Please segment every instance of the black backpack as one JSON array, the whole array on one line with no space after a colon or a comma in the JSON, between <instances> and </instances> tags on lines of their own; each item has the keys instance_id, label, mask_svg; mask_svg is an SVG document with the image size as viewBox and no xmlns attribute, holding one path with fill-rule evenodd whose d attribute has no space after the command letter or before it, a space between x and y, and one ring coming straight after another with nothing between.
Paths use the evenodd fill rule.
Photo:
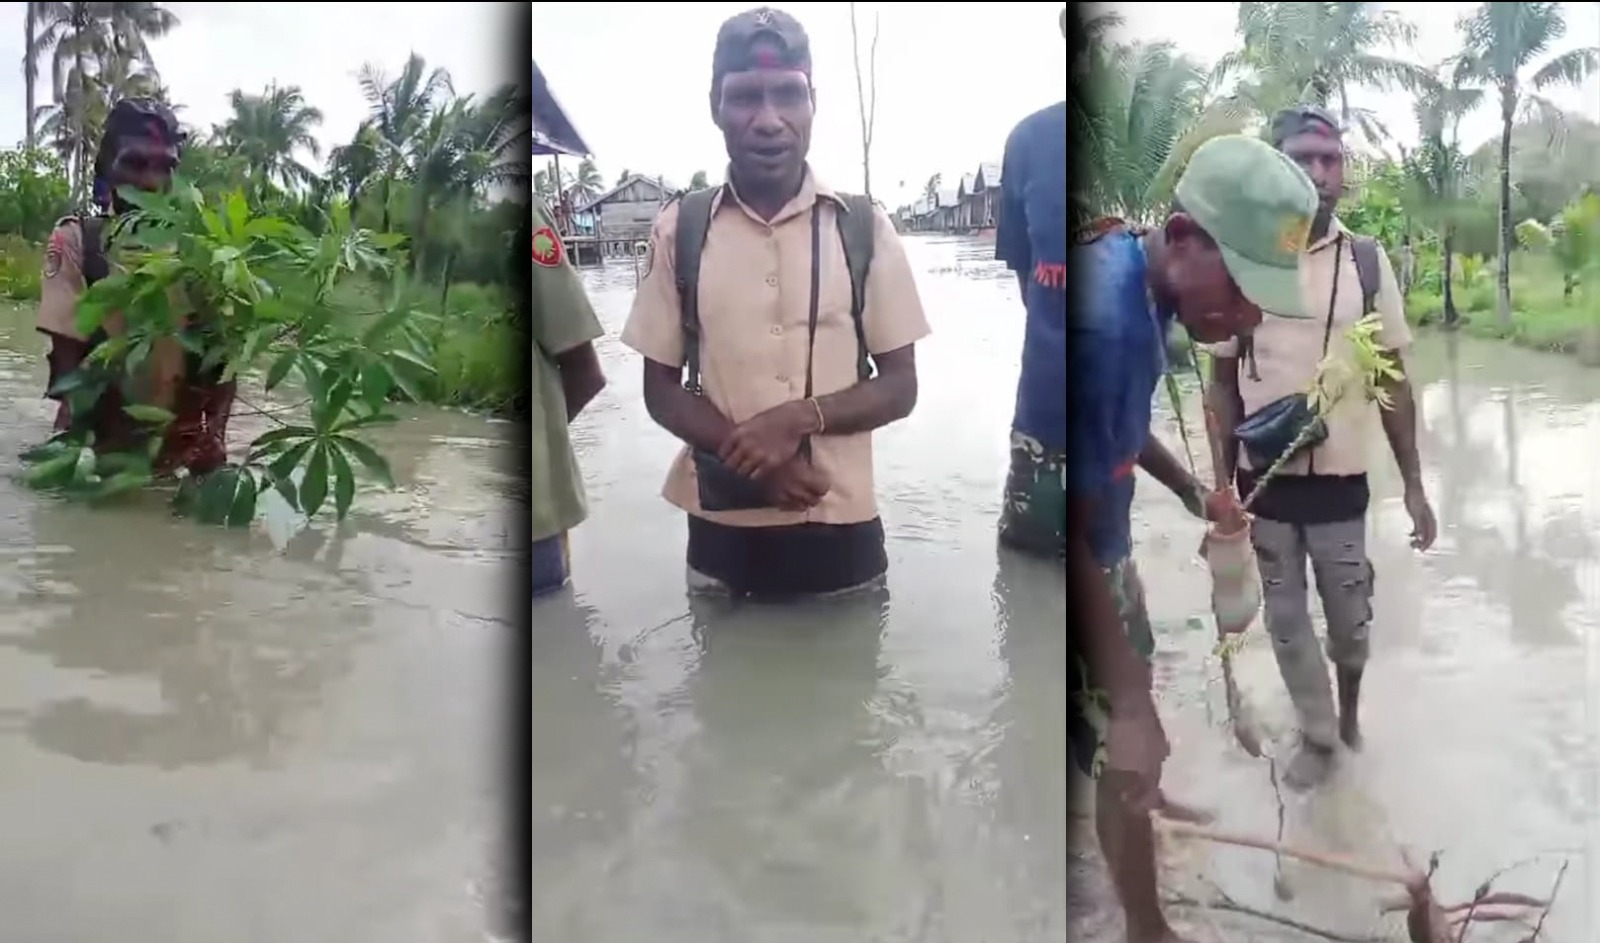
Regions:
<instances>
[{"instance_id":1,"label":"black backpack","mask_svg":"<svg viewBox=\"0 0 1600 943\"><path fill-rule=\"evenodd\" d=\"M691 389L699 389L699 327L698 296L701 256L710 225L714 201L721 188L714 187L687 192L677 199L679 210L675 235L676 285L680 301L681 321L685 339L687 382ZM871 378L876 372L865 342L863 319L866 286L874 250L875 208L871 200L862 195L839 194L845 210L836 214L851 284L851 314L858 342L858 377L863 380Z\"/></svg>"}]
</instances>

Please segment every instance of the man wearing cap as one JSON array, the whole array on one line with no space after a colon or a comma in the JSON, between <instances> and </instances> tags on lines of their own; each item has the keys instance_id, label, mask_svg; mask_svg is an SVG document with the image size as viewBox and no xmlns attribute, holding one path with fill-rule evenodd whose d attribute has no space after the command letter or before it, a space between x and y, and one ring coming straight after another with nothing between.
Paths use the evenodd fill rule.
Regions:
<instances>
[{"instance_id":1,"label":"man wearing cap","mask_svg":"<svg viewBox=\"0 0 1600 943\"><path fill-rule=\"evenodd\" d=\"M1177 940L1163 917L1158 892L1150 811L1166 804L1159 789L1160 771L1169 748L1153 701L1150 663L1155 641L1131 555L1130 515L1134 489L1133 471L1150 438L1152 402L1163 370L1163 340L1174 317L1201 343L1217 343L1252 330L1266 308L1290 317L1304 317L1296 270L1318 202L1312 183L1292 162L1258 139L1237 135L1215 138L1196 150L1178 184L1173 210L1161 226L1143 234L1116 220L1101 220L1081 229L1066 266L1074 272L1073 341L1065 352L1073 411L1062 419L1071 438L1060 465L1067 572L1078 594L1079 658L1069 658L1068 685L1077 709L1069 717L1069 738L1079 770L1095 778L1096 831L1121 899L1130 943ZM1027 216L1030 245L1065 256L1065 247L1049 244L1049 219L1035 221L1030 203ZM1026 259L1008 255L1006 260L1021 272L1050 272L1051 256L1042 253ZM1238 509L1219 499L1211 516L1237 516ZM1026 182L1038 171L1026 158L1014 166ZM1028 287L1030 309L1042 290L1036 275Z\"/></svg>"},{"instance_id":2,"label":"man wearing cap","mask_svg":"<svg viewBox=\"0 0 1600 943\"><path fill-rule=\"evenodd\" d=\"M1209 406L1215 415L1223 475L1236 475L1240 494L1250 493L1264 468L1239 441L1240 423L1308 390L1324 356L1350 357L1347 329L1369 312L1381 319L1377 340L1400 365L1403 378L1384 382L1393 406L1383 411L1360 394L1341 398L1326 419L1327 438L1292 458L1251 506L1256 518L1252 533L1263 583L1264 616L1280 668L1301 724L1302 744L1285 769L1285 781L1300 789L1316 784L1327 775L1339 740L1352 749L1359 745L1358 703L1372 613L1373 571L1366 552L1365 518L1369 503L1367 441L1376 411L1400 471L1405 506L1413 522L1412 546L1423 551L1433 543L1437 526L1424 489L1416 441L1416 409L1401 358L1412 337L1404 316L1403 295L1381 244L1346 230L1334 214L1344 188L1344 150L1339 123L1319 106L1297 106L1278 113L1271 124L1272 144L1304 170L1316 185L1319 205L1299 274L1304 307L1314 321L1281 319L1270 305L1262 324L1248 342L1217 345ZM1326 614L1328 658L1335 664L1338 710L1308 608L1307 560Z\"/></svg>"},{"instance_id":3,"label":"man wearing cap","mask_svg":"<svg viewBox=\"0 0 1600 943\"><path fill-rule=\"evenodd\" d=\"M587 512L582 482L568 434L568 425L606 384L593 344L604 332L542 199L534 195L531 219L532 245L531 288L533 344L531 418L532 467L531 498L532 520L532 592L535 597L553 592L566 584L570 570L566 534L583 520ZM514 263L521 265L520 247Z\"/></svg>"},{"instance_id":4,"label":"man wearing cap","mask_svg":"<svg viewBox=\"0 0 1600 943\"><path fill-rule=\"evenodd\" d=\"M117 192L123 186L154 193L169 188L185 137L169 107L155 100L122 99L111 108L94 164L94 215L64 217L54 229L47 246L36 328L50 339L48 391L79 367L91 351L109 336L125 329L120 315L113 314L90 336L77 330L77 302L90 285L111 272L106 252L113 219L131 209ZM203 369L199 356L187 354L176 338L164 337L154 342L138 379L140 401L173 411L155 466L159 473L182 467L200 475L226 463L225 435L234 396L234 381L222 382L223 365ZM107 389L87 416L74 416L63 394L45 394L60 401L55 424L58 431L86 422L94 431L97 449L116 451L137 447L144 433L123 411L124 388ZM187 300L175 295L174 303Z\"/></svg>"},{"instance_id":5,"label":"man wearing cap","mask_svg":"<svg viewBox=\"0 0 1600 943\"><path fill-rule=\"evenodd\" d=\"M815 105L808 37L798 22L782 11L764 7L736 15L721 26L714 50L709 103L729 156L728 183L713 191L696 191L665 207L651 231L650 257L621 340L644 357L644 398L652 419L687 444L671 467L663 496L688 515L687 575L693 591L772 598L830 595L882 586L887 568L885 538L874 495L872 432L910 414L918 396L914 345L930 332L904 249L886 213L870 203L832 190L807 164ZM852 264L866 248L871 262L861 279Z\"/></svg>"}]
</instances>

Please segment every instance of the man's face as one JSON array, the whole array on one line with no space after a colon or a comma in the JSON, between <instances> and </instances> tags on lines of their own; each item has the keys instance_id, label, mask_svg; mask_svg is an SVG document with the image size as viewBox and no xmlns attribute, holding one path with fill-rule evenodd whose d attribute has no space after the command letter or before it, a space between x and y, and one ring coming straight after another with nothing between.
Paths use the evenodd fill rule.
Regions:
<instances>
[{"instance_id":1,"label":"man's face","mask_svg":"<svg viewBox=\"0 0 1600 943\"><path fill-rule=\"evenodd\" d=\"M724 135L728 155L741 180L755 186L779 184L795 179L807 155L814 111L814 101L808 76L800 71L766 68L729 74L723 77L717 111L717 123Z\"/></svg>"},{"instance_id":2,"label":"man's face","mask_svg":"<svg viewBox=\"0 0 1600 943\"><path fill-rule=\"evenodd\" d=\"M109 182L113 189L125 186L148 192L164 191L169 187L179 159L177 148L157 137L132 137L124 142L115 159L109 175Z\"/></svg>"},{"instance_id":3,"label":"man's face","mask_svg":"<svg viewBox=\"0 0 1600 943\"><path fill-rule=\"evenodd\" d=\"M1169 221L1167 229L1166 282L1172 293L1177 315L1195 341L1202 343L1217 343L1250 333L1262 320L1261 309L1245 297L1229 274L1217 245L1185 215L1177 214Z\"/></svg>"},{"instance_id":4,"label":"man's face","mask_svg":"<svg viewBox=\"0 0 1600 943\"><path fill-rule=\"evenodd\" d=\"M1342 196L1344 188L1344 154L1341 140L1330 131L1326 133L1309 132L1287 137L1281 148L1282 152L1305 171L1316 187L1323 215L1331 213Z\"/></svg>"}]
</instances>

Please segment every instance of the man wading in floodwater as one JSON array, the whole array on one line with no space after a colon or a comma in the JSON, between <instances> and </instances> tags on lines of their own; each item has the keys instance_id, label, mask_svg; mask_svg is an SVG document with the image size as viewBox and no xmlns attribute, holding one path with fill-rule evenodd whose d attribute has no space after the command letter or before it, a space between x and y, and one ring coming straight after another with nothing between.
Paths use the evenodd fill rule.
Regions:
<instances>
[{"instance_id":1,"label":"man wading in floodwater","mask_svg":"<svg viewBox=\"0 0 1600 943\"><path fill-rule=\"evenodd\" d=\"M1282 675L1298 714L1303 741L1285 770L1285 782L1300 789L1319 783L1330 770L1337 739L1353 749L1359 745L1358 703L1372 614L1373 572L1366 553L1365 518L1369 503L1366 444L1376 406L1357 393L1340 400L1326 420L1327 438L1291 459L1253 504L1252 536L1262 580L1265 621ZM1413 337L1404 317L1402 293L1388 258L1376 240L1349 232L1333 214L1344 189L1343 141L1336 119L1319 107L1299 106L1277 113L1271 127L1272 144L1305 170L1317 187L1319 205L1308 250L1301 260L1303 307L1313 315L1312 322L1268 316L1247 342L1216 345L1210 407L1216 416L1225 481L1237 475L1238 493L1248 496L1271 461L1262 451L1275 436L1252 431L1245 421L1270 434L1273 412L1308 389L1324 356L1350 357L1347 330L1366 314L1376 313L1382 321L1377 339L1404 371L1401 356ZM1416 442L1416 411L1411 387L1404 378L1386 383L1393 409L1381 410L1381 422L1402 477L1405 506L1413 522L1412 546L1425 551L1435 540L1436 523L1423 486ZM1334 662L1338 693L1336 713L1327 670L1308 609L1307 559L1326 615L1328 657Z\"/></svg>"},{"instance_id":2,"label":"man wading in floodwater","mask_svg":"<svg viewBox=\"0 0 1600 943\"><path fill-rule=\"evenodd\" d=\"M568 425L606 384L593 344L604 332L542 200L533 196L531 290L533 334L531 424L532 464L532 592L535 597L560 589L567 581L570 569L566 533L584 520L586 509L582 481L568 435ZM515 262L520 266L523 241L518 239Z\"/></svg>"},{"instance_id":3,"label":"man wading in floodwater","mask_svg":"<svg viewBox=\"0 0 1600 943\"><path fill-rule=\"evenodd\" d=\"M1201 343L1217 343L1253 329L1265 308L1287 316L1303 316L1296 269L1317 206L1313 185L1293 163L1258 139L1226 135L1205 144L1194 153L1178 185L1172 211L1162 226L1141 235L1116 220L1101 220L1080 232L1070 261L1059 241L1051 248L1048 220L1035 221L1029 203L1028 232L1073 274L1073 342L1064 350L1073 412L1064 419L1072 440L1057 468L1065 496L1063 538L1069 579L1078 597L1079 659L1069 653L1067 686L1078 707L1069 717L1069 740L1080 770L1096 778L1095 811L1098 838L1123 905L1129 943L1169 943L1178 939L1165 920L1159 901L1151 812L1165 805L1158 785L1168 746L1153 700L1150 660L1155 644L1139 580L1132 564L1130 521L1135 469L1150 440L1152 403L1163 369L1164 339L1174 317ZM1231 520L1241 513L1229 496L1206 502L1214 517ZM1030 157L1006 168L1003 187L1034 174ZM1028 287L1031 319L1035 301L1046 297L1038 281Z\"/></svg>"},{"instance_id":4,"label":"man wading in floodwater","mask_svg":"<svg viewBox=\"0 0 1600 943\"><path fill-rule=\"evenodd\" d=\"M710 107L729 154L728 184L690 193L663 209L651 233L650 256L621 340L644 356L644 398L652 419L687 444L671 468L663 495L688 514L688 574L691 591L773 598L827 595L882 586L887 567L885 540L873 493L872 432L911 413L918 393L913 345L930 333L904 249L887 216L864 199L837 193L816 178L806 162L815 105L808 38L799 23L781 11L759 7L722 24L713 54Z\"/></svg>"},{"instance_id":5,"label":"man wading in floodwater","mask_svg":"<svg viewBox=\"0 0 1600 943\"><path fill-rule=\"evenodd\" d=\"M94 162L94 215L66 217L57 223L47 247L36 326L52 342L48 356L50 390L80 366L91 351L108 336L123 331L122 318L113 312L103 327L87 337L76 328L77 304L88 286L111 273L107 250L114 218L131 209L116 192L123 186L154 193L169 188L185 137L169 107L155 101L128 99L117 101L106 118L104 135ZM226 463L225 436L235 389L234 382L221 382L222 364L202 371L199 355L187 354L176 338L160 338L154 344L137 381L139 402L159 406L174 413L155 463L156 473L169 473L181 467L193 474L204 474ZM114 385L103 394L88 415L73 416L63 394L46 393L60 402L55 423L58 432L83 424L94 430L96 448L114 452L138 447L145 432L122 410L126 402L123 385Z\"/></svg>"}]
</instances>

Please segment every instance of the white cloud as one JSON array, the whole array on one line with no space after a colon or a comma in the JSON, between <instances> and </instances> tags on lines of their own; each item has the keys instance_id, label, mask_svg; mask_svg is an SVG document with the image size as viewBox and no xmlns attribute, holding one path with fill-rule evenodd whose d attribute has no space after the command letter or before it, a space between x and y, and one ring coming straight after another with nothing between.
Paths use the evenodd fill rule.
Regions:
<instances>
[{"instance_id":1,"label":"white cloud","mask_svg":"<svg viewBox=\"0 0 1600 943\"><path fill-rule=\"evenodd\" d=\"M520 25L525 5L507 2L276 3L177 3L166 4L182 22L169 36L151 43L152 55L176 102L183 104L182 119L201 128L223 121L230 112L226 95L235 88L257 94L269 83L300 86L309 103L324 111L325 121L318 135L325 147L346 142L368 110L354 76L364 61L378 64L394 75L412 50L424 57L430 67L444 67L452 76L458 93L483 93L508 80L506 28ZM0 62L8 63L0 75L0 143L22 139L24 88L21 74L24 4L0 4ZM49 102L48 65L42 67L40 104Z\"/></svg>"}]
</instances>

